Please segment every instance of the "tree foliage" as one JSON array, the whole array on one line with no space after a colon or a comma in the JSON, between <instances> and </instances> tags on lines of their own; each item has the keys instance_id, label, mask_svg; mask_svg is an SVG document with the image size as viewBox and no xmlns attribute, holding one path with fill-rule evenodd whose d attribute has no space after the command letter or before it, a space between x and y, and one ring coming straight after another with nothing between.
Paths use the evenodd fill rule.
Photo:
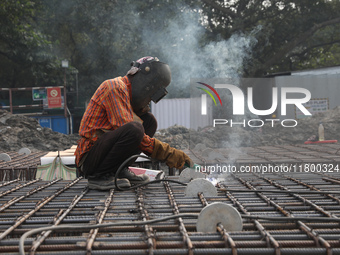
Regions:
<instances>
[{"instance_id":1,"label":"tree foliage","mask_svg":"<svg viewBox=\"0 0 340 255\"><path fill-rule=\"evenodd\" d=\"M144 1L122 0L108 1L84 0L5 0L0 2L0 73L1 87L47 86L62 85L64 70L61 66L61 59L68 59L71 67L66 70L68 86L74 89L76 70L79 75L80 98L85 100L91 96L94 91L103 80L125 74L131 61L146 55L157 56L171 65L174 86L169 89L172 95L179 97L188 96L189 92L183 83L193 75L214 75L216 71L230 68L240 76L260 77L269 73L321 67L340 64L339 56L340 52L339 45L340 2L336 0L205 0L196 1L188 0L156 0ZM241 39L251 37L253 41L243 41L243 46L235 39L238 35ZM238 51L245 51L243 55L232 51L233 47L239 47ZM234 40L234 44L221 44ZM245 58L237 64L237 58Z\"/></svg>"},{"instance_id":2,"label":"tree foliage","mask_svg":"<svg viewBox=\"0 0 340 255\"><path fill-rule=\"evenodd\" d=\"M50 44L46 35L42 33L41 29L37 23L36 16L41 10L35 1L20 0L16 1L5 0L0 3L0 18L1 22L0 31L0 78L2 87L9 87L28 86L27 81L32 85L36 85L37 78L51 71L46 67L54 61L48 53Z\"/></svg>"},{"instance_id":3,"label":"tree foliage","mask_svg":"<svg viewBox=\"0 0 340 255\"><path fill-rule=\"evenodd\" d=\"M315 68L333 65L339 65L339 62L335 61L339 51L339 44L340 2L336 0L247 0L229 1L207 0L202 0L202 8L206 17L206 25L208 30L212 31L210 39L214 40L218 36L228 39L234 33L251 31L257 27L262 28L256 35L258 42L252 53L252 61L244 69L245 74L249 76L262 76L268 73L295 70L309 68Z\"/></svg>"}]
</instances>

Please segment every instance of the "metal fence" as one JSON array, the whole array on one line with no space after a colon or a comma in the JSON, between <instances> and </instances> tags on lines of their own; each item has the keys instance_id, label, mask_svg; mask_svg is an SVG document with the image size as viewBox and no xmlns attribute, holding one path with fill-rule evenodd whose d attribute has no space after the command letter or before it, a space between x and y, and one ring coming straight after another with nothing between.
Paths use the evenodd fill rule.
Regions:
<instances>
[{"instance_id":1,"label":"metal fence","mask_svg":"<svg viewBox=\"0 0 340 255\"><path fill-rule=\"evenodd\" d=\"M152 103L151 108L152 113L156 118L158 122L158 129L163 129L167 128L171 126L178 125L188 128L196 129L200 127L208 126L212 124L212 114L208 114L206 118L193 118L193 116L197 116L197 112L201 111L200 104L201 106L200 98L179 98L175 99L164 99L160 101L156 104Z\"/></svg>"}]
</instances>

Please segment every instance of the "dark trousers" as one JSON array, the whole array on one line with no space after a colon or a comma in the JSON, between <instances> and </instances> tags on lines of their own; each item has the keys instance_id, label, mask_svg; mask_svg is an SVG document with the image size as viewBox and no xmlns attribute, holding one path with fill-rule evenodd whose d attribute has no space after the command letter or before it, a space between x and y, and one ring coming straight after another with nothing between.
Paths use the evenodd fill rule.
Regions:
<instances>
[{"instance_id":1,"label":"dark trousers","mask_svg":"<svg viewBox=\"0 0 340 255\"><path fill-rule=\"evenodd\" d=\"M155 118L150 112L140 117L143 121L143 124L134 121L126 124L114 130L102 134L94 144L88 154L83 164L83 170L85 177L92 176L97 176L109 174L110 175L114 175L122 163L128 158L133 155L141 153L139 146L143 138L144 133L153 138L157 128L157 122Z\"/></svg>"}]
</instances>

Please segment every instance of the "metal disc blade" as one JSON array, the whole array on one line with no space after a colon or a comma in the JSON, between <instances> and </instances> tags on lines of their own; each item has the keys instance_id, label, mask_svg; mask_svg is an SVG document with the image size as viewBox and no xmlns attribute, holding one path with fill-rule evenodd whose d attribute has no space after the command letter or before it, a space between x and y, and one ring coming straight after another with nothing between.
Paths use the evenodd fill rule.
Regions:
<instances>
[{"instance_id":1,"label":"metal disc blade","mask_svg":"<svg viewBox=\"0 0 340 255\"><path fill-rule=\"evenodd\" d=\"M207 197L217 196L217 190L215 186L209 181L205 179L195 179L188 183L185 190L185 196L188 197L197 197L198 195L198 193L202 193Z\"/></svg>"},{"instance_id":2,"label":"metal disc blade","mask_svg":"<svg viewBox=\"0 0 340 255\"><path fill-rule=\"evenodd\" d=\"M217 224L221 223L225 229L229 232L236 231L242 231L242 219L240 213L232 206L225 203L219 202L215 202L203 208L199 215L196 225L197 232L216 232Z\"/></svg>"}]
</instances>

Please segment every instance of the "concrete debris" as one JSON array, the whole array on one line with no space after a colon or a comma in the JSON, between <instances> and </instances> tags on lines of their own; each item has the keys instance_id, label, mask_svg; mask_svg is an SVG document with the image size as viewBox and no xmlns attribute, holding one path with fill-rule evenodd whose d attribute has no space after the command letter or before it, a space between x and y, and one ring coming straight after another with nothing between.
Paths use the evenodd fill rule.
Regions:
<instances>
[{"instance_id":1,"label":"concrete debris","mask_svg":"<svg viewBox=\"0 0 340 255\"><path fill-rule=\"evenodd\" d=\"M39 151L51 151L64 150L69 148L76 143L79 138L78 134L68 135L52 131L50 128L41 127L38 120L22 115L12 114L5 110L0 110L0 151L4 152L9 151L18 151L22 148L25 147L29 148L32 152Z\"/></svg>"},{"instance_id":2,"label":"concrete debris","mask_svg":"<svg viewBox=\"0 0 340 255\"><path fill-rule=\"evenodd\" d=\"M157 131L155 136L161 140L168 143L172 146L179 149L195 149L202 150L198 147L202 146L209 148L226 148L253 147L271 145L279 145L302 144L313 135L318 136L318 126L321 121L325 129L325 140L336 140L340 141L340 107L337 107L332 110L325 112L315 114L311 117L297 120L297 126L293 127L283 127L279 121L273 121L274 125L272 128L272 122L264 122L263 126L259 128L245 127L242 125L236 125L232 127L228 125L220 125L215 127L207 127L197 131L180 126L175 126Z\"/></svg>"}]
</instances>

